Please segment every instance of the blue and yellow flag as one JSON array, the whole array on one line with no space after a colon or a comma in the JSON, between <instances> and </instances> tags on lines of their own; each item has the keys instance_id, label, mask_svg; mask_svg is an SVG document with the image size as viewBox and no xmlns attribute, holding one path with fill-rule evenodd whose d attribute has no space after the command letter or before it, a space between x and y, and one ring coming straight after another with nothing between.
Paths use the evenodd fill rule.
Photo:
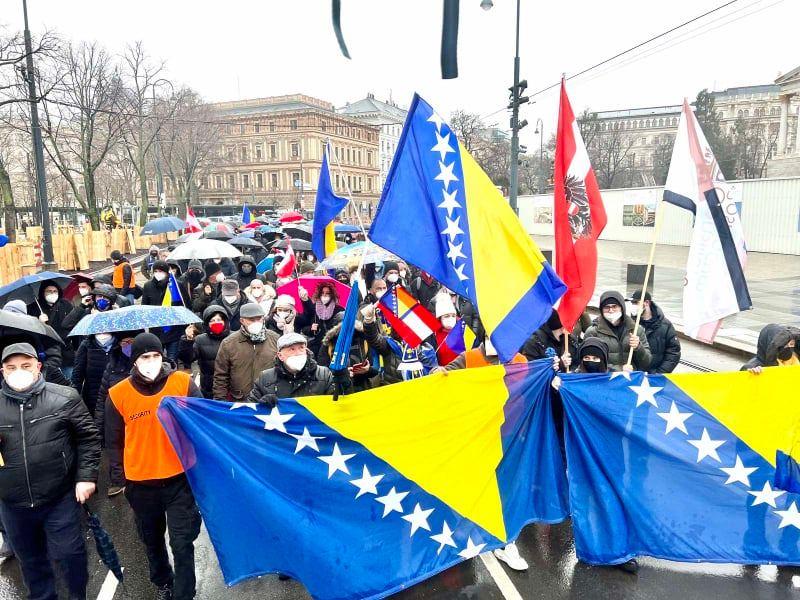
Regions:
<instances>
[{"instance_id":1,"label":"blue and yellow flag","mask_svg":"<svg viewBox=\"0 0 800 600\"><path fill-rule=\"evenodd\" d=\"M246 202L243 206L242 216L241 219L243 224L246 225L252 223L252 218L251 213L248 206L247 207Z\"/></svg>"},{"instance_id":2,"label":"blue and yellow flag","mask_svg":"<svg viewBox=\"0 0 800 600\"><path fill-rule=\"evenodd\" d=\"M321 167L316 197L312 235L312 250L317 259L321 261L335 252L337 248L335 237L335 219L346 206L349 201L335 194L331 183L328 161L328 145L326 144Z\"/></svg>"},{"instance_id":3,"label":"blue and yellow flag","mask_svg":"<svg viewBox=\"0 0 800 600\"><path fill-rule=\"evenodd\" d=\"M162 306L175 306L173 305L185 306L184 300L180 292L180 288L174 275L171 271L168 275L168 284L162 300Z\"/></svg>"},{"instance_id":4,"label":"blue and yellow flag","mask_svg":"<svg viewBox=\"0 0 800 600\"><path fill-rule=\"evenodd\" d=\"M566 292L566 287L556 275L494 184L459 142L451 129L425 101L415 94L370 232L372 241L431 274L450 289L472 301L502 360L510 361L527 338L549 317L553 305Z\"/></svg>"},{"instance_id":5,"label":"blue and yellow flag","mask_svg":"<svg viewBox=\"0 0 800 600\"><path fill-rule=\"evenodd\" d=\"M620 563L642 554L671 560L758 564L798 564L800 560L800 495L775 488L776 453L791 453L800 416L800 407L794 395L800 375L800 367L766 368L760 376L745 372L648 376L644 374L565 375L561 389L565 415L569 485L577 556L589 564Z\"/></svg>"},{"instance_id":6,"label":"blue and yellow flag","mask_svg":"<svg viewBox=\"0 0 800 600\"><path fill-rule=\"evenodd\" d=\"M549 386L553 373L550 360L533 363L487 367L431 376L346 396L333 403L330 396L281 399L273 409L260 404L230 403L198 399L165 398L157 413L182 461L218 557L227 584L279 571L303 583L316 600L380 599L515 538L530 521L561 522L567 515L563 462L551 417Z\"/></svg>"}]
</instances>

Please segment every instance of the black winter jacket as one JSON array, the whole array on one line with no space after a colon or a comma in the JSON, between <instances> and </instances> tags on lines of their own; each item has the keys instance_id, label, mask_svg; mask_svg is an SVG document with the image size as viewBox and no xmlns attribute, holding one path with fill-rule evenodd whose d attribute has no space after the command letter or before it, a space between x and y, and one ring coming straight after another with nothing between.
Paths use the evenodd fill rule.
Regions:
<instances>
[{"instance_id":1,"label":"black winter jacket","mask_svg":"<svg viewBox=\"0 0 800 600\"><path fill-rule=\"evenodd\" d=\"M794 337L796 340L796 345L800 345L800 328L776 324L768 324L760 332L757 343L757 351L756 355L744 364L740 370L746 370L757 367L774 366L778 365L777 358L777 352L783 347Z\"/></svg>"},{"instance_id":2,"label":"black winter jacket","mask_svg":"<svg viewBox=\"0 0 800 600\"><path fill-rule=\"evenodd\" d=\"M77 350L71 384L81 394L90 414L94 415L102 378L108 363L111 348L107 351L97 343L96 338L92 335L84 338Z\"/></svg>"},{"instance_id":3,"label":"black winter jacket","mask_svg":"<svg viewBox=\"0 0 800 600\"><path fill-rule=\"evenodd\" d=\"M289 372L281 362L276 359L274 367L263 371L255 383L247 399L248 402L263 402L270 398L274 399L319 395L332 395L334 391L334 382L332 372L326 367L319 366L313 358L309 355L307 362L301 371L295 374Z\"/></svg>"},{"instance_id":4,"label":"black winter jacket","mask_svg":"<svg viewBox=\"0 0 800 600\"><path fill-rule=\"evenodd\" d=\"M256 266L256 261L251 257L246 255L241 257L237 266L237 273L235 277L239 284L240 290L247 288L254 279L265 280L257 273ZM251 270L248 274L243 272L243 267L246 263L251 266Z\"/></svg>"},{"instance_id":5,"label":"black winter jacket","mask_svg":"<svg viewBox=\"0 0 800 600\"><path fill-rule=\"evenodd\" d=\"M143 292L141 300L141 305L148 305L161 306L170 278L166 278L160 282L153 277L143 285ZM155 328L151 331L161 339L161 343L165 345L179 340L182 334L183 328L179 326L173 326L174 327ZM182 295L185 290L181 290Z\"/></svg>"},{"instance_id":6,"label":"black winter jacket","mask_svg":"<svg viewBox=\"0 0 800 600\"><path fill-rule=\"evenodd\" d=\"M651 353L651 361L647 372L656 374L673 372L680 360L681 352L681 345L673 325L665 316L663 312L655 303L651 301L651 308L652 316L650 320L641 319L640 323L645 329Z\"/></svg>"},{"instance_id":7,"label":"black winter jacket","mask_svg":"<svg viewBox=\"0 0 800 600\"><path fill-rule=\"evenodd\" d=\"M24 403L8 395L9 391L4 384L0 395L0 444L5 464L0 470L0 499L10 505L20 507L36 507L61 498L68 493L72 493L76 482L97 482L100 459L100 438L94 423L78 393L72 388L49 383L45 383Z\"/></svg>"},{"instance_id":8,"label":"black winter jacket","mask_svg":"<svg viewBox=\"0 0 800 600\"><path fill-rule=\"evenodd\" d=\"M227 327L220 335L214 335L208 329L208 323L212 316L219 313L211 307L203 315L203 322L206 332L197 336L192 340L188 340L185 335L181 337L178 356L179 361L190 368L193 362L197 361L200 372L200 387L204 398L213 398L213 379L215 367L215 362L221 342L231 333Z\"/></svg>"},{"instance_id":9,"label":"black winter jacket","mask_svg":"<svg viewBox=\"0 0 800 600\"><path fill-rule=\"evenodd\" d=\"M241 289L239 292L239 303L233 307L225 302L221 294L216 297L210 304L220 306L224 308L227 316L229 331L238 331L241 327L239 311L242 305L250 301Z\"/></svg>"},{"instance_id":10,"label":"black winter jacket","mask_svg":"<svg viewBox=\"0 0 800 600\"><path fill-rule=\"evenodd\" d=\"M59 299L51 306L45 301L43 291L49 282L42 282L39 292L38 298L38 305L35 301L27 306L27 314L38 318L43 310L48 318L47 324L54 329L65 343L65 345L62 349L62 366L68 367L73 364L75 353L67 337L72 328L65 321L66 317L73 311L73 305L63 297L61 289L59 287Z\"/></svg>"},{"instance_id":11,"label":"black winter jacket","mask_svg":"<svg viewBox=\"0 0 800 600\"><path fill-rule=\"evenodd\" d=\"M132 363L129 357L122 353L121 349L117 343L110 352L108 363L103 373L98 390L96 408L95 406L94 418L101 436L105 437L105 407L108 400L108 390L115 385L129 376L132 368Z\"/></svg>"},{"instance_id":12,"label":"black winter jacket","mask_svg":"<svg viewBox=\"0 0 800 600\"><path fill-rule=\"evenodd\" d=\"M529 361L545 358L547 355L547 349L552 348L555 352L555 356L562 356L565 350L563 338L557 339L553 333L551 328L545 324L536 331L523 345L520 352ZM568 336L567 349L574 364L577 359L578 346L577 341L574 336ZM562 362L561 371L569 371Z\"/></svg>"}]
</instances>

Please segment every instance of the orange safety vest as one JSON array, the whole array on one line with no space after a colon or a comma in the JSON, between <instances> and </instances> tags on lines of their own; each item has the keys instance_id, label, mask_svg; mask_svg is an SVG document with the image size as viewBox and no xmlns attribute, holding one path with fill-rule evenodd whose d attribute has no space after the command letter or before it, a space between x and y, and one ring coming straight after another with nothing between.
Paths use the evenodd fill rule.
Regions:
<instances>
[{"instance_id":1,"label":"orange safety vest","mask_svg":"<svg viewBox=\"0 0 800 600\"><path fill-rule=\"evenodd\" d=\"M489 366L494 363L488 362L479 347L468 350L465 354L466 369ZM518 352L510 362L513 363L524 363L528 362L526 358Z\"/></svg>"},{"instance_id":2,"label":"orange safety vest","mask_svg":"<svg viewBox=\"0 0 800 600\"><path fill-rule=\"evenodd\" d=\"M128 262L122 261L117 265L115 266L113 274L113 285L115 289L120 290L126 287L124 279L124 269L125 265L130 266ZM128 289L134 287L135 283L135 277L131 266L129 281L127 285Z\"/></svg>"},{"instance_id":3,"label":"orange safety vest","mask_svg":"<svg viewBox=\"0 0 800 600\"><path fill-rule=\"evenodd\" d=\"M140 481L170 478L185 471L156 414L159 403L166 396L188 396L191 375L178 371L170 374L163 389L157 395L145 396L136 390L129 378L118 383L109 390L109 396L125 423L124 469L126 478L135 481Z\"/></svg>"}]
</instances>

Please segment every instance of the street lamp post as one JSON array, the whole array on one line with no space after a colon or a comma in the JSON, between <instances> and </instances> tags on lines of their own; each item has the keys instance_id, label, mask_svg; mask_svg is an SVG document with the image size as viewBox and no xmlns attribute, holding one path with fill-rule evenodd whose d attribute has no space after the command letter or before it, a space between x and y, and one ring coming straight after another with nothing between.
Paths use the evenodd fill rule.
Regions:
<instances>
[{"instance_id":1,"label":"street lamp post","mask_svg":"<svg viewBox=\"0 0 800 600\"><path fill-rule=\"evenodd\" d=\"M160 156L159 139L160 131L158 131L155 138L153 150L154 150L156 174L156 184L157 204L159 208L159 214L161 211L161 206L166 206L163 177L160 160ZM163 82L170 86L173 98L175 93L173 84L168 79L161 78L153 82L152 89L153 113L156 109L156 86ZM148 217L145 214L145 219Z\"/></svg>"},{"instance_id":2,"label":"street lamp post","mask_svg":"<svg viewBox=\"0 0 800 600\"><path fill-rule=\"evenodd\" d=\"M29 29L27 7L26 0L23 0L24 28L24 39L26 55L26 67L23 73L28 87L28 97L30 105L32 138L33 144L36 175L36 187L39 207L41 215L43 264L46 270L54 270L55 264L52 242L50 219L45 174L41 129L38 116L38 110L36 94L36 84L31 37Z\"/></svg>"},{"instance_id":3,"label":"street lamp post","mask_svg":"<svg viewBox=\"0 0 800 600\"><path fill-rule=\"evenodd\" d=\"M536 128L533 134L539 134L540 138L540 150L539 173L539 193L543 193L543 185L542 187L543 179L543 136L543 122L541 118L537 118L536 124Z\"/></svg>"}]
</instances>

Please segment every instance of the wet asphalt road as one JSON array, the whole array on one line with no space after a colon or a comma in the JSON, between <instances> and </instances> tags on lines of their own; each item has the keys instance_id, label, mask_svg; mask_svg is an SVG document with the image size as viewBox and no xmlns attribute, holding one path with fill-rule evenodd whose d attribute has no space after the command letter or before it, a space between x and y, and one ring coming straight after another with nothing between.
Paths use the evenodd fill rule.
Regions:
<instances>
[{"instance_id":1,"label":"wet asphalt road","mask_svg":"<svg viewBox=\"0 0 800 600\"><path fill-rule=\"evenodd\" d=\"M518 573L503 566L514 588L504 594L482 561L478 558L458 565L393 597L398 600L437 600L454 599L487 600L537 599L548 600L606 599L613 600L694 600L729 599L800 600L800 569L779 569L771 565L752 569L736 565L687 564L643 558L638 576L612 568L591 567L577 562L569 522L554 526L532 525L524 530L518 542L520 552L530 565L528 572ZM142 600L153 598L154 590L147 578L147 565L142 548L136 536L132 514L123 495L110 499L105 496L108 483L104 464L98 494L91 502L114 541L125 569L125 586L116 588L116 594L103 596L103 600ZM204 530L196 544L198 600L256 600L299 600L309 598L301 584L291 581L279 581L275 575L245 582L229 589L224 584L212 546ZM737 369L742 358L724 354L696 343L683 341L684 359L719 370ZM17 563L14 559L0 563L0 600L21 600L26 598ZM90 580L88 598L97 599L108 571L95 554L93 541L87 532Z\"/></svg>"}]
</instances>

